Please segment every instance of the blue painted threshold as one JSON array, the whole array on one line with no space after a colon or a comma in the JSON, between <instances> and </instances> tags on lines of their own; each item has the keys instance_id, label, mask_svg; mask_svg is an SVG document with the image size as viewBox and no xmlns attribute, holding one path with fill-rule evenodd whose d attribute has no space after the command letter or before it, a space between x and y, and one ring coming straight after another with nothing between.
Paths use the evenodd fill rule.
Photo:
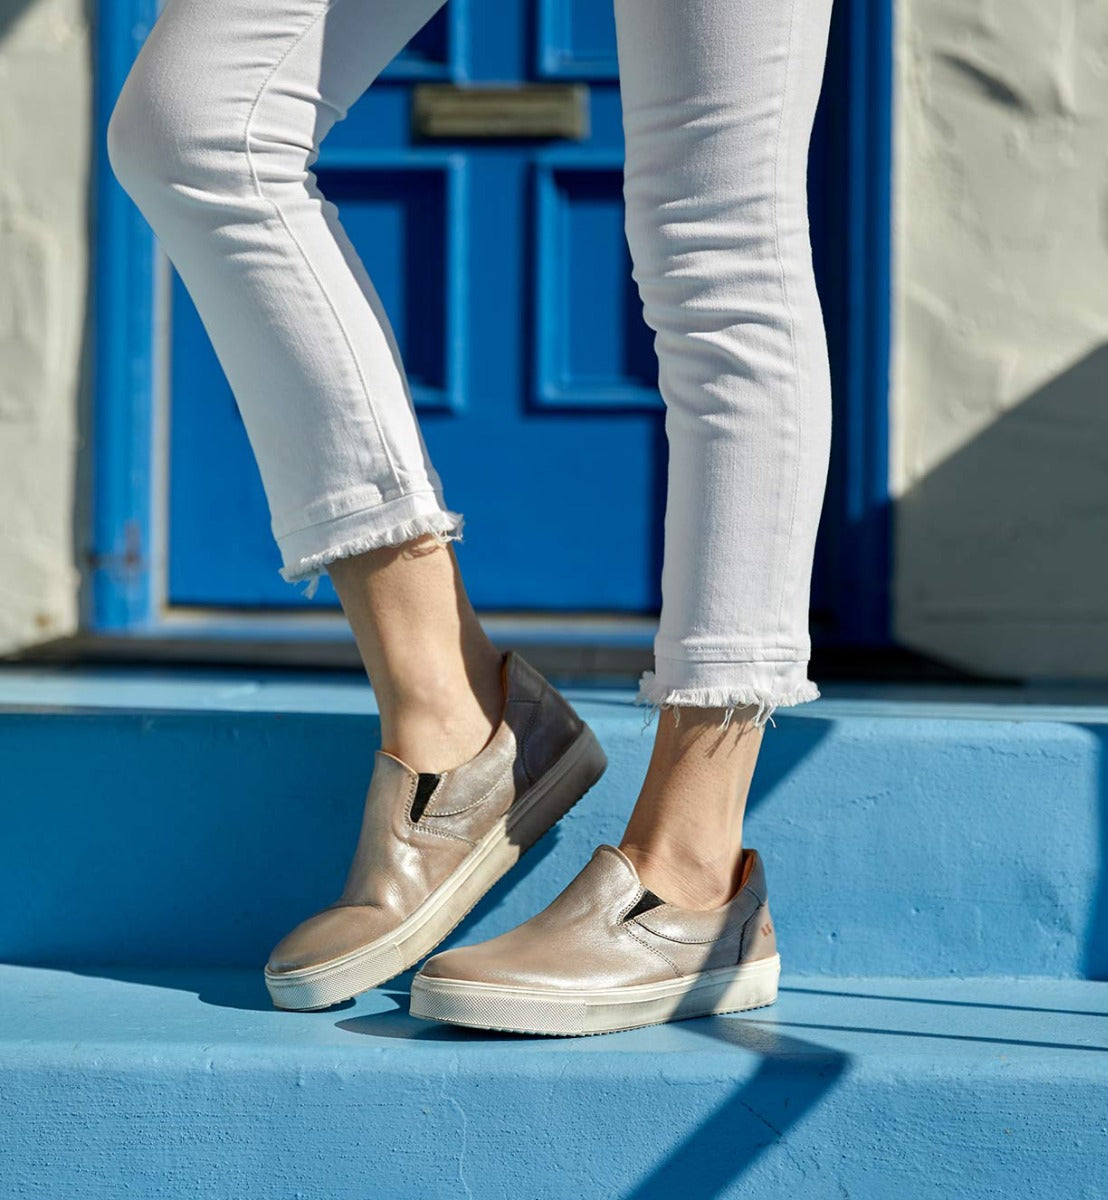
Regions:
<instances>
[{"instance_id":1,"label":"blue painted threshold","mask_svg":"<svg viewBox=\"0 0 1108 1200\"><path fill-rule=\"evenodd\" d=\"M0 968L0 1195L54 1199L297 1197L301 1200L437 1200L441 1198L660 1200L710 1197L767 1200L796 1197L908 1200L941 1197L1103 1197L1108 1185L1108 985L1078 981L828 979L785 978L777 1005L743 1016L719 1017L594 1038L545 1040L450 1029L407 1016L407 976L339 1010L316 1015L272 1012L256 972Z\"/></svg>"}]
</instances>

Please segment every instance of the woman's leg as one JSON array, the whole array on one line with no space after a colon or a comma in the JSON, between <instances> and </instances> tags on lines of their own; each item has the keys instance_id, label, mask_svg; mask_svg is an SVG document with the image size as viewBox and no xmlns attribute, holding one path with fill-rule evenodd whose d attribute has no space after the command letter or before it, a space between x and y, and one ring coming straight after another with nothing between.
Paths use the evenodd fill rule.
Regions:
<instances>
[{"instance_id":1,"label":"woman's leg","mask_svg":"<svg viewBox=\"0 0 1108 1200\"><path fill-rule=\"evenodd\" d=\"M117 175L156 231L194 300L237 399L261 472L287 580L310 579L329 569L380 701L383 741L366 795L361 832L340 899L301 923L275 946L264 974L274 1003L283 1008L324 1008L375 986L424 958L520 856L586 792L605 768L603 750L569 704L517 654L498 655L479 627L462 585L451 545L462 519L447 508L421 438L394 335L365 269L311 171L323 137L379 72L440 5L441 0L168 0L126 81L109 124L109 154Z\"/></svg>"},{"instance_id":2,"label":"woman's leg","mask_svg":"<svg viewBox=\"0 0 1108 1200\"><path fill-rule=\"evenodd\" d=\"M380 699L385 747L418 769L442 769L472 757L488 739L501 707L500 661L472 614L448 540L458 535L463 519L449 510L420 434L394 333L376 291L332 204L320 193L312 167L325 134L444 0L169 0L143 46L112 113L107 144L113 169L157 233L195 302L234 394L261 472L286 580L312 579L328 567Z\"/></svg>"},{"instance_id":3,"label":"woman's leg","mask_svg":"<svg viewBox=\"0 0 1108 1200\"><path fill-rule=\"evenodd\" d=\"M815 698L819 692L807 677L809 580L828 463L830 400L824 330L810 262L805 187L808 142L823 71L830 0L615 0L627 156L625 183L627 233L647 322L655 331L670 450L662 614L654 670L643 677L639 698L662 709L651 765L621 847L602 845L553 902L522 925L486 942L435 954L413 979L411 1012L459 1024L551 1034L593 1033L770 1004L776 999L780 965L761 856L742 845L741 818L765 723L775 708Z\"/></svg>"},{"instance_id":4,"label":"woman's leg","mask_svg":"<svg viewBox=\"0 0 1108 1200\"><path fill-rule=\"evenodd\" d=\"M683 707L678 721L674 710L663 710L655 738L650 766L620 846L636 867L644 884L673 903L693 909L714 909L732 898L740 885L743 843L743 815L763 735L762 725L755 725L749 712L735 714L725 730L721 724L725 709Z\"/></svg>"},{"instance_id":5,"label":"woman's leg","mask_svg":"<svg viewBox=\"0 0 1108 1200\"><path fill-rule=\"evenodd\" d=\"M499 721L502 706L501 657L484 632L468 600L452 548L427 537L407 545L382 549L332 562L329 571L352 628L376 696L381 719L381 746L419 772L440 772L472 758L484 746Z\"/></svg>"},{"instance_id":6,"label":"woman's leg","mask_svg":"<svg viewBox=\"0 0 1108 1200\"><path fill-rule=\"evenodd\" d=\"M811 264L806 187L808 146L824 68L831 0L615 0L626 156L626 230L647 323L654 329L670 454L662 610L654 671L643 676L639 700L663 707L650 769L622 845L647 883L661 894L692 907L714 907L734 894L742 848L742 814L766 720L776 707L815 699L819 692L807 675L810 647L808 615L813 554L828 466L831 408L825 332Z\"/></svg>"},{"instance_id":7,"label":"woman's leg","mask_svg":"<svg viewBox=\"0 0 1108 1200\"><path fill-rule=\"evenodd\" d=\"M108 128L108 149L114 172L152 225L192 297L236 398L261 473L287 580L310 578L334 558L431 533L456 535L461 519L447 509L416 423L405 375L388 318L332 203L320 193L312 169L322 139L395 54L441 5L442 0L168 0L145 42L116 103Z\"/></svg>"}]
</instances>

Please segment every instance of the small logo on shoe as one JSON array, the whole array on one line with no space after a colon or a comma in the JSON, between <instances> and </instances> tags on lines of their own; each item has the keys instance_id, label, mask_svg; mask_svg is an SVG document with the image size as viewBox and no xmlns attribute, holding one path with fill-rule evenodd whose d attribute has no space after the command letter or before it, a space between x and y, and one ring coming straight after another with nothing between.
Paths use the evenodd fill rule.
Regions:
<instances>
[{"instance_id":1,"label":"small logo on shoe","mask_svg":"<svg viewBox=\"0 0 1108 1200\"><path fill-rule=\"evenodd\" d=\"M761 933L768 938L773 932L773 927L770 922L766 922L761 927Z\"/></svg>"}]
</instances>

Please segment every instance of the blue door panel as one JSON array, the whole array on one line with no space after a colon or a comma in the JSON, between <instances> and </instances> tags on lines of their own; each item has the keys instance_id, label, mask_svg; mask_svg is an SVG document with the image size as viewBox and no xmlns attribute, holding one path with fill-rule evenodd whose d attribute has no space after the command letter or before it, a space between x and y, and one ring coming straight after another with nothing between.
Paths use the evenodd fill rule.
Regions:
<instances>
[{"instance_id":1,"label":"blue door panel","mask_svg":"<svg viewBox=\"0 0 1108 1200\"><path fill-rule=\"evenodd\" d=\"M537 52L538 74L547 78L593 79L614 79L619 74L615 48L614 10L611 3L597 3L593 0L539 0L539 15Z\"/></svg>"},{"instance_id":2,"label":"blue door panel","mask_svg":"<svg viewBox=\"0 0 1108 1200\"><path fill-rule=\"evenodd\" d=\"M396 57L386 73L386 77L417 78L443 78L450 75L452 63L457 57L452 52L452 43L457 42L458 16L464 17L469 0L461 0L461 4L452 5L442 9L424 25Z\"/></svg>"},{"instance_id":3,"label":"blue door panel","mask_svg":"<svg viewBox=\"0 0 1108 1200\"><path fill-rule=\"evenodd\" d=\"M537 245L536 403L541 407L628 408L658 409L661 405L652 331L645 325L625 239L621 165L542 164L536 169Z\"/></svg>"}]
</instances>

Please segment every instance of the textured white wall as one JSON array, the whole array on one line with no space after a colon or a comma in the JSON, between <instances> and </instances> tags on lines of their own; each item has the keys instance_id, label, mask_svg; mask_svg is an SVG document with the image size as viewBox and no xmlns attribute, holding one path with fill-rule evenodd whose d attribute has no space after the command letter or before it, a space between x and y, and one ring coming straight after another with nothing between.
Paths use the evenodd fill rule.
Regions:
<instances>
[{"instance_id":1,"label":"textured white wall","mask_svg":"<svg viewBox=\"0 0 1108 1200\"><path fill-rule=\"evenodd\" d=\"M902 0L899 7L896 202L896 282L892 472L897 504L895 611L899 640L955 663L1002 675L1108 677L1108 5L1098 0Z\"/></svg>"},{"instance_id":2,"label":"textured white wall","mask_svg":"<svg viewBox=\"0 0 1108 1200\"><path fill-rule=\"evenodd\" d=\"M78 578L74 564L73 507L77 454L77 417L87 300L87 185L89 150L90 78L87 22L81 0L8 0L0 5L0 485L0 651L67 633L75 627Z\"/></svg>"}]
</instances>

